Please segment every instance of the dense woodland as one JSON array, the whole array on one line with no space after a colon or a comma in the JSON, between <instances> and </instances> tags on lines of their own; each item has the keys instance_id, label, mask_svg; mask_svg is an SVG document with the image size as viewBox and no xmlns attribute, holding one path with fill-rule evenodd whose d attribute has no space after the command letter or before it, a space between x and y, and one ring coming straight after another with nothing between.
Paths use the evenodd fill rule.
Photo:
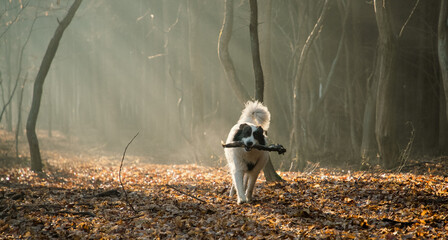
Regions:
<instances>
[{"instance_id":1,"label":"dense woodland","mask_svg":"<svg viewBox=\"0 0 448 240\"><path fill-rule=\"evenodd\" d=\"M370 167L378 164L386 168L395 168L411 158L442 156L448 152L447 89L446 11L446 1L395 0L391 1L351 1L347 0L325 1L286 1L259 0L258 5L258 30L264 85L264 100L272 114L272 124L268 134L272 143L282 143L288 150L287 155L273 158L275 169L301 170L312 162L343 167L349 165ZM255 84L249 27L251 11L248 1L240 0L215 1L201 0L175 1L141 0L129 2L118 0L84 1L65 31L45 81L37 126L39 135L62 136L75 144L120 152L134 134L140 132L138 140L133 143L136 153L167 163L196 163L214 166L223 164L223 153L220 142L237 119L246 100L255 98ZM18 141L26 141L25 125L31 106L33 87L46 49L56 29L70 8L72 1L48 0L40 1L22 0L0 1L0 121L1 127L17 135ZM233 21L229 31L228 53L234 68L234 74L228 76L217 48L224 30L224 16ZM28 156L28 149L21 148L19 156Z\"/></svg>"},{"instance_id":2,"label":"dense woodland","mask_svg":"<svg viewBox=\"0 0 448 240\"><path fill-rule=\"evenodd\" d=\"M448 234L448 52L447 48L448 0L227 0L223 1L199 0L171 1L151 0L38 0L0 0L0 239L17 239L444 239ZM268 134L271 143L281 143L287 150L285 155L271 154L272 161L260 176L252 203L239 204L229 194L232 182L227 169L221 144L238 118L245 102L251 99L263 101L271 111L272 119Z\"/></svg>"}]
</instances>

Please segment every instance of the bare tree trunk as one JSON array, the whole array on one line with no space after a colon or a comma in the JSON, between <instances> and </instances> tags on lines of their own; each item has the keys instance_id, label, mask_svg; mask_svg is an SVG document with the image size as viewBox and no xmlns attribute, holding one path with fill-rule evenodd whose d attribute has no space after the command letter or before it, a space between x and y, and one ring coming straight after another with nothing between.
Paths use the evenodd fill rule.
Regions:
<instances>
[{"instance_id":1,"label":"bare tree trunk","mask_svg":"<svg viewBox=\"0 0 448 240\"><path fill-rule=\"evenodd\" d=\"M378 146L383 166L388 169L392 168L398 164L399 149L397 144L396 127L394 115L395 111L394 90L394 79L393 74L395 70L396 56L396 38L393 32L391 23L390 6L389 1L383 0L374 0L375 13L379 32L378 62L376 69L376 76L378 79L378 85L376 107L376 122L375 129Z\"/></svg>"},{"instance_id":2,"label":"bare tree trunk","mask_svg":"<svg viewBox=\"0 0 448 240\"><path fill-rule=\"evenodd\" d=\"M187 3L188 8L189 30L189 58L192 86L192 121L191 126L193 135L197 133L203 132L204 124L204 108L203 77L201 66L204 64L201 64L201 59L200 48L198 39L199 33L199 23L198 19L200 10L198 9L199 5L197 0L189 0Z\"/></svg>"},{"instance_id":3,"label":"bare tree trunk","mask_svg":"<svg viewBox=\"0 0 448 240\"><path fill-rule=\"evenodd\" d=\"M258 9L257 0L250 0L250 24L249 26L250 30L251 48L253 64L255 80L255 99L261 102L264 102L264 80L260 57L259 43L258 30Z\"/></svg>"},{"instance_id":4,"label":"bare tree trunk","mask_svg":"<svg viewBox=\"0 0 448 240\"><path fill-rule=\"evenodd\" d=\"M367 163L371 163L372 160L376 158L377 146L375 136L375 118L376 108L377 86L377 79L372 79L373 83L367 83L372 85L367 86L366 94L367 94L366 102L364 111L362 129L361 155L363 162Z\"/></svg>"},{"instance_id":5,"label":"bare tree trunk","mask_svg":"<svg viewBox=\"0 0 448 240\"><path fill-rule=\"evenodd\" d=\"M445 97L447 119L448 121L448 55L447 42L448 12L448 0L441 0L440 11L438 25L438 55L440 68L443 84L444 89Z\"/></svg>"},{"instance_id":6,"label":"bare tree trunk","mask_svg":"<svg viewBox=\"0 0 448 240\"><path fill-rule=\"evenodd\" d=\"M258 11L257 0L250 0L250 31L251 47L253 64L255 80L255 99L263 103L264 97L264 80L262 68L261 63L259 47L258 28ZM263 170L265 175L266 181L281 181L282 179L276 172L273 165L271 160L269 159L268 163Z\"/></svg>"},{"instance_id":7,"label":"bare tree trunk","mask_svg":"<svg viewBox=\"0 0 448 240\"><path fill-rule=\"evenodd\" d=\"M194 149L195 163L200 164L203 154L207 155L209 153L204 153L200 151L201 147L205 145L203 141L202 135L204 131L204 86L201 60L200 47L198 39L200 26L199 17L200 12L198 0L187 0L188 22L188 50L190 69L191 91L192 95L191 102L191 117L190 130L192 138L192 142Z\"/></svg>"},{"instance_id":8,"label":"bare tree trunk","mask_svg":"<svg viewBox=\"0 0 448 240\"><path fill-rule=\"evenodd\" d=\"M24 134L20 134L21 130L22 120L22 106L23 98L25 87L25 85L27 78L28 75L26 75L21 87L20 96L19 96L17 121L15 137L16 156L17 161L19 158L19 137L23 135Z\"/></svg>"},{"instance_id":9,"label":"bare tree trunk","mask_svg":"<svg viewBox=\"0 0 448 240\"><path fill-rule=\"evenodd\" d=\"M291 137L292 137L291 142L295 142L292 145L293 149L291 149L294 158L298 158L298 154L299 150L298 144L300 143L300 138L298 133L299 129L300 122L299 115L299 88L301 84L303 73L304 73L305 65L310 48L317 37L323 24L324 19L326 16L329 9L329 0L325 0L323 8L319 17L307 39L301 51L296 75L294 82L293 93L293 127ZM299 168L305 167L305 163L299 159Z\"/></svg>"},{"instance_id":10,"label":"bare tree trunk","mask_svg":"<svg viewBox=\"0 0 448 240\"><path fill-rule=\"evenodd\" d=\"M236 94L239 101L243 104L250 99L249 95L242 84L237 77L234 65L229 53L228 49L228 45L230 41L232 33L233 23L233 0L226 0L225 5L225 14L221 30L220 31L218 43L218 54L220 61L224 68L226 77L230 85Z\"/></svg>"},{"instance_id":11,"label":"bare tree trunk","mask_svg":"<svg viewBox=\"0 0 448 240\"><path fill-rule=\"evenodd\" d=\"M447 106L447 102L443 100L445 100L445 94L443 88L440 88L439 93L440 91L439 118L439 137L438 142L439 140L439 146L440 154L444 155L448 155L448 134ZM439 84L443 84L441 79Z\"/></svg>"},{"instance_id":12,"label":"bare tree trunk","mask_svg":"<svg viewBox=\"0 0 448 240\"><path fill-rule=\"evenodd\" d=\"M74 16L82 1L83 0L75 0L64 19L60 21L58 26L47 48L46 52L44 56L38 73L36 77L33 90L33 94L32 103L29 115L27 120L26 129L28 141L30 149L31 163L31 169L35 172L41 172L43 167L40 152L38 140L36 133L36 126L42 95L44 82L59 45L59 43L65 30L68 26L72 20Z\"/></svg>"},{"instance_id":13,"label":"bare tree trunk","mask_svg":"<svg viewBox=\"0 0 448 240\"><path fill-rule=\"evenodd\" d=\"M264 70L263 72L265 81L266 92L265 103L269 103L275 106L276 104L274 92L274 86L273 82L271 78L272 74L271 63L271 48L272 20L272 0L267 0L266 5L266 19L265 17L266 25L264 35L265 37L263 41L264 44L263 51L261 54L263 57L262 61L262 65Z\"/></svg>"},{"instance_id":14,"label":"bare tree trunk","mask_svg":"<svg viewBox=\"0 0 448 240\"><path fill-rule=\"evenodd\" d=\"M443 85L443 89L440 90L440 101L440 105L439 136L439 146L442 154L447 154L448 152L447 148L448 144L448 137L447 132L448 128L447 123L448 125L448 59L447 38L448 16L448 0L441 0L439 16L438 23L438 56L440 68L441 76L441 84Z\"/></svg>"},{"instance_id":15,"label":"bare tree trunk","mask_svg":"<svg viewBox=\"0 0 448 240\"><path fill-rule=\"evenodd\" d=\"M7 87L0 75L0 84L1 92L0 94L2 94L1 99L4 105L6 105L6 101L5 97L7 97L6 93L11 94L12 77L12 73L13 69L12 70L13 60L11 54L13 48L14 40L15 38L11 36L13 34L8 34L3 41L3 43L5 46L4 52L1 54L5 56L6 75L8 79L8 82ZM5 112L5 113L7 129L8 131L12 130L12 122L10 121L11 117L11 111L10 111ZM2 121L2 117L0 115L0 122ZM9 28L12 24L11 24L7 27ZM7 90L5 93L5 86ZM7 109L10 110L11 108Z\"/></svg>"}]
</instances>

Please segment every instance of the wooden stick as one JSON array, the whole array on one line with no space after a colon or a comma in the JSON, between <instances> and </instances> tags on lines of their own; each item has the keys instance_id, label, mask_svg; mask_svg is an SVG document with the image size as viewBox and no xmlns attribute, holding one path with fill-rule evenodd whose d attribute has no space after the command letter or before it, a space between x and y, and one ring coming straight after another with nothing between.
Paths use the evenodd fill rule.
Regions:
<instances>
[{"instance_id":1,"label":"wooden stick","mask_svg":"<svg viewBox=\"0 0 448 240\"><path fill-rule=\"evenodd\" d=\"M138 135L139 133L138 131L137 133L130 141L125 148L123 154L121 161L120 167L119 170L119 181L121 186L124 193L126 202L135 213L139 213L138 212L129 201L127 193L124 186L122 182L121 175L121 174L123 163L127 149L129 146Z\"/></svg>"},{"instance_id":2,"label":"wooden stick","mask_svg":"<svg viewBox=\"0 0 448 240\"><path fill-rule=\"evenodd\" d=\"M52 212L47 212L47 214L57 215L60 214L65 214L78 215L92 217L96 217L96 215L90 212L85 211L79 212L63 210L62 211Z\"/></svg>"},{"instance_id":3,"label":"wooden stick","mask_svg":"<svg viewBox=\"0 0 448 240\"><path fill-rule=\"evenodd\" d=\"M194 196L180 190L172 186L167 184L168 185L164 185L180 193L195 199L203 203L207 203L207 202Z\"/></svg>"},{"instance_id":4,"label":"wooden stick","mask_svg":"<svg viewBox=\"0 0 448 240\"><path fill-rule=\"evenodd\" d=\"M258 150L267 151L275 151L279 153L277 154L283 154L287 151L286 150L282 145L278 144L272 144L268 146L256 144L251 147L248 149L253 148ZM225 144L224 142L221 142L223 148L230 148L247 147L243 142L239 141L235 142L233 142Z\"/></svg>"}]
</instances>

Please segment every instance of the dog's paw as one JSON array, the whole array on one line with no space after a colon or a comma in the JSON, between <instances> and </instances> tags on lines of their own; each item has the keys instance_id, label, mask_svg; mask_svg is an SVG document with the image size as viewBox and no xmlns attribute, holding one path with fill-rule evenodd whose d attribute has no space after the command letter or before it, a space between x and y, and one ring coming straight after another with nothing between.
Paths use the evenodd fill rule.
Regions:
<instances>
[{"instance_id":1,"label":"dog's paw","mask_svg":"<svg viewBox=\"0 0 448 240\"><path fill-rule=\"evenodd\" d=\"M237 203L239 204L243 204L249 202L245 199L238 198Z\"/></svg>"}]
</instances>

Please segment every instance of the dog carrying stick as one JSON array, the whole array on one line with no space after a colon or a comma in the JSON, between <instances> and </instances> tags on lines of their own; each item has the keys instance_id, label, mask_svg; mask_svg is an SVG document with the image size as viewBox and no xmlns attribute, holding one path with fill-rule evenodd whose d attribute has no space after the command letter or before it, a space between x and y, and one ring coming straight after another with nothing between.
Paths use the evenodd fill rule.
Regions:
<instances>
[{"instance_id":1,"label":"dog carrying stick","mask_svg":"<svg viewBox=\"0 0 448 240\"><path fill-rule=\"evenodd\" d=\"M272 144L268 146L256 144L251 147L252 148L264 151L275 151L279 153L277 154L283 154L287 151L286 150L282 145L278 144ZM225 144L224 142L221 142L222 147L225 148L231 148L246 147L244 143L240 141L236 141L238 142L233 142Z\"/></svg>"}]
</instances>

